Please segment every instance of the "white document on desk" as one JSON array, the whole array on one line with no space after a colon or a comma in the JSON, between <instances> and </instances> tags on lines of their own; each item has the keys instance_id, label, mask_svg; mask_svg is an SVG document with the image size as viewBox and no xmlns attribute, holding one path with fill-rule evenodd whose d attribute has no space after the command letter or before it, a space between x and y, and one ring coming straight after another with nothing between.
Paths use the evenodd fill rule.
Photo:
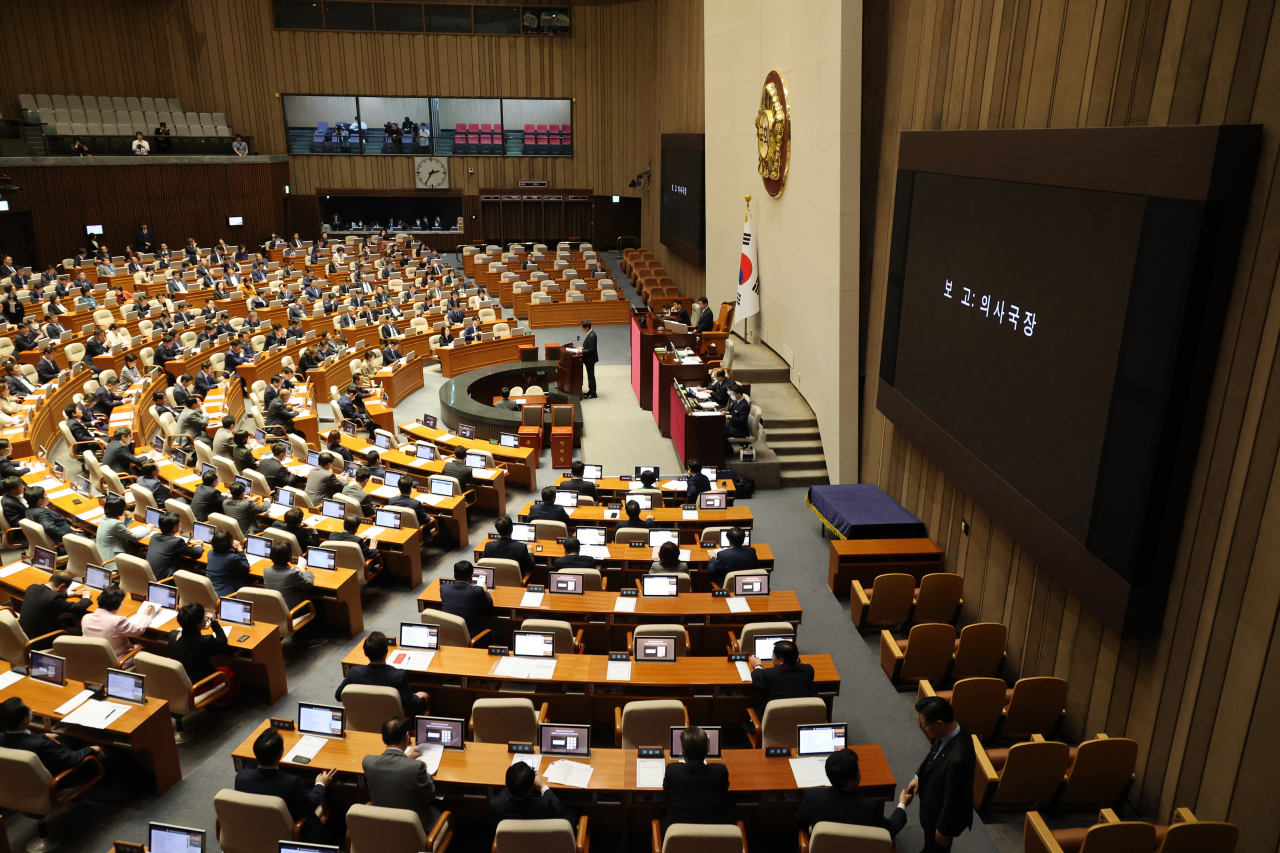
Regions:
<instances>
[{"instance_id":1,"label":"white document on desk","mask_svg":"<svg viewBox=\"0 0 1280 853\"><path fill-rule=\"evenodd\" d=\"M54 713L60 716L66 716L92 697L92 691L86 690L82 690L62 705L55 709Z\"/></svg>"},{"instance_id":2,"label":"white document on desk","mask_svg":"<svg viewBox=\"0 0 1280 853\"><path fill-rule=\"evenodd\" d=\"M422 754L418 756L418 760L425 764L429 774L433 776L437 773L443 756L444 748L441 744L435 743L424 745Z\"/></svg>"},{"instance_id":3,"label":"white document on desk","mask_svg":"<svg viewBox=\"0 0 1280 853\"><path fill-rule=\"evenodd\" d=\"M607 545L580 545L580 554L591 558L594 560L607 560L611 556Z\"/></svg>"},{"instance_id":4,"label":"white document on desk","mask_svg":"<svg viewBox=\"0 0 1280 853\"><path fill-rule=\"evenodd\" d=\"M105 729L113 722L129 711L131 706L105 701L89 699L63 718L62 723L98 729Z\"/></svg>"},{"instance_id":5,"label":"white document on desk","mask_svg":"<svg viewBox=\"0 0 1280 853\"><path fill-rule=\"evenodd\" d=\"M825 758L815 757L791 758L789 762L797 788L806 788L825 787L831 785L825 770Z\"/></svg>"},{"instance_id":6,"label":"white document on desk","mask_svg":"<svg viewBox=\"0 0 1280 853\"><path fill-rule=\"evenodd\" d=\"M539 770L542 756L535 754L525 754L515 754L511 762L511 766L521 763L528 765L537 774Z\"/></svg>"},{"instance_id":7,"label":"white document on desk","mask_svg":"<svg viewBox=\"0 0 1280 853\"><path fill-rule=\"evenodd\" d=\"M609 661L607 665L607 681L629 681L631 677L632 661Z\"/></svg>"},{"instance_id":8,"label":"white document on desk","mask_svg":"<svg viewBox=\"0 0 1280 853\"><path fill-rule=\"evenodd\" d=\"M752 679L752 672L746 661L737 661L735 664L740 677L740 680L744 682L750 682Z\"/></svg>"},{"instance_id":9,"label":"white document on desk","mask_svg":"<svg viewBox=\"0 0 1280 853\"><path fill-rule=\"evenodd\" d=\"M75 494L74 489L70 488L65 488L56 492L48 493L49 500L55 500Z\"/></svg>"},{"instance_id":10,"label":"white document on desk","mask_svg":"<svg viewBox=\"0 0 1280 853\"><path fill-rule=\"evenodd\" d=\"M552 659L536 659L531 662L528 677L532 679L541 679L546 680L554 677L556 665L556 661L553 657Z\"/></svg>"},{"instance_id":11,"label":"white document on desk","mask_svg":"<svg viewBox=\"0 0 1280 853\"><path fill-rule=\"evenodd\" d=\"M664 783L666 762L663 758L648 759L636 758L636 788L644 788L661 789Z\"/></svg>"},{"instance_id":12,"label":"white document on desk","mask_svg":"<svg viewBox=\"0 0 1280 853\"><path fill-rule=\"evenodd\" d=\"M360 535L368 540L373 545L382 533L387 532L388 528L379 527L375 525L368 528L362 533Z\"/></svg>"},{"instance_id":13,"label":"white document on desk","mask_svg":"<svg viewBox=\"0 0 1280 853\"><path fill-rule=\"evenodd\" d=\"M3 689L21 680L26 676L20 673L9 670L0 674L0 689ZM85 694L89 691L83 691Z\"/></svg>"},{"instance_id":14,"label":"white document on desk","mask_svg":"<svg viewBox=\"0 0 1280 853\"><path fill-rule=\"evenodd\" d=\"M593 771L593 767L588 764L562 759L552 763L547 769L544 775L548 782L576 788L588 788Z\"/></svg>"},{"instance_id":15,"label":"white document on desk","mask_svg":"<svg viewBox=\"0 0 1280 853\"><path fill-rule=\"evenodd\" d=\"M171 620L176 616L177 610L166 608L161 608L155 615L150 624L150 628L160 628Z\"/></svg>"},{"instance_id":16,"label":"white document on desk","mask_svg":"<svg viewBox=\"0 0 1280 853\"><path fill-rule=\"evenodd\" d=\"M6 567L2 570L0 570L0 578L4 578L30 568L32 567L28 564L23 562L18 562Z\"/></svg>"},{"instance_id":17,"label":"white document on desk","mask_svg":"<svg viewBox=\"0 0 1280 853\"><path fill-rule=\"evenodd\" d=\"M614 509L606 509L604 512L604 520L618 520L620 517L620 510Z\"/></svg>"},{"instance_id":18,"label":"white document on desk","mask_svg":"<svg viewBox=\"0 0 1280 853\"><path fill-rule=\"evenodd\" d=\"M637 600L639 600L635 597L628 597L618 596L615 600L613 612L620 613L631 613L635 612Z\"/></svg>"},{"instance_id":19,"label":"white document on desk","mask_svg":"<svg viewBox=\"0 0 1280 853\"><path fill-rule=\"evenodd\" d=\"M86 522L95 520L105 515L105 511L103 507L99 506L82 513L78 513L76 517Z\"/></svg>"},{"instance_id":20,"label":"white document on desk","mask_svg":"<svg viewBox=\"0 0 1280 853\"><path fill-rule=\"evenodd\" d=\"M62 481L55 477L48 477L34 484L36 486L43 488L47 491L57 488L63 485ZM27 488L31 488L31 486L27 486Z\"/></svg>"},{"instance_id":21,"label":"white document on desk","mask_svg":"<svg viewBox=\"0 0 1280 853\"><path fill-rule=\"evenodd\" d=\"M520 603L520 607L525 608L535 608L541 606L545 593L541 592L526 592L523 595Z\"/></svg>"},{"instance_id":22,"label":"white document on desk","mask_svg":"<svg viewBox=\"0 0 1280 853\"><path fill-rule=\"evenodd\" d=\"M387 661L392 667L403 670L420 671L427 671L436 653L435 651L417 651L397 650L391 654Z\"/></svg>"},{"instance_id":23,"label":"white document on desk","mask_svg":"<svg viewBox=\"0 0 1280 853\"><path fill-rule=\"evenodd\" d=\"M303 524L312 528L316 527L324 521L325 516L321 515L311 515L304 520Z\"/></svg>"},{"instance_id":24,"label":"white document on desk","mask_svg":"<svg viewBox=\"0 0 1280 853\"><path fill-rule=\"evenodd\" d=\"M438 506L448 499L447 497L433 494L421 494L419 497L422 502L434 507Z\"/></svg>"},{"instance_id":25,"label":"white document on desk","mask_svg":"<svg viewBox=\"0 0 1280 853\"><path fill-rule=\"evenodd\" d=\"M682 510L682 520L691 521L695 521L699 520L699 511L695 509L693 510Z\"/></svg>"},{"instance_id":26,"label":"white document on desk","mask_svg":"<svg viewBox=\"0 0 1280 853\"><path fill-rule=\"evenodd\" d=\"M531 663L528 659L516 657L502 657L498 662L493 671L493 675L506 678L515 678L524 679L529 677L531 669Z\"/></svg>"},{"instance_id":27,"label":"white document on desk","mask_svg":"<svg viewBox=\"0 0 1280 853\"><path fill-rule=\"evenodd\" d=\"M269 505L267 513L271 518L282 519L285 513L291 508L278 503L273 503Z\"/></svg>"},{"instance_id":28,"label":"white document on desk","mask_svg":"<svg viewBox=\"0 0 1280 853\"><path fill-rule=\"evenodd\" d=\"M196 483L201 482L201 476L195 474L180 478L179 478L174 482L178 485L190 485Z\"/></svg>"},{"instance_id":29,"label":"white document on desk","mask_svg":"<svg viewBox=\"0 0 1280 853\"><path fill-rule=\"evenodd\" d=\"M490 480L495 479L498 475L499 471L495 469L471 469L472 476L481 479Z\"/></svg>"},{"instance_id":30,"label":"white document on desk","mask_svg":"<svg viewBox=\"0 0 1280 853\"><path fill-rule=\"evenodd\" d=\"M730 597L725 600L730 612L735 613L747 613L751 612L749 599L745 598Z\"/></svg>"},{"instance_id":31,"label":"white document on desk","mask_svg":"<svg viewBox=\"0 0 1280 853\"><path fill-rule=\"evenodd\" d=\"M291 763L298 763L298 759L313 760L318 753L328 741L324 738L312 736L303 736L294 746L284 760Z\"/></svg>"},{"instance_id":32,"label":"white document on desk","mask_svg":"<svg viewBox=\"0 0 1280 853\"><path fill-rule=\"evenodd\" d=\"M453 440L456 436L451 433L447 432L435 438L434 440L440 442L445 442Z\"/></svg>"},{"instance_id":33,"label":"white document on desk","mask_svg":"<svg viewBox=\"0 0 1280 853\"><path fill-rule=\"evenodd\" d=\"M374 495L388 500L399 495L399 489L397 488L383 485L372 490L372 494Z\"/></svg>"},{"instance_id":34,"label":"white document on desk","mask_svg":"<svg viewBox=\"0 0 1280 853\"><path fill-rule=\"evenodd\" d=\"M687 482L676 480L670 480L661 484L661 488L664 489L678 491L687 491Z\"/></svg>"}]
</instances>

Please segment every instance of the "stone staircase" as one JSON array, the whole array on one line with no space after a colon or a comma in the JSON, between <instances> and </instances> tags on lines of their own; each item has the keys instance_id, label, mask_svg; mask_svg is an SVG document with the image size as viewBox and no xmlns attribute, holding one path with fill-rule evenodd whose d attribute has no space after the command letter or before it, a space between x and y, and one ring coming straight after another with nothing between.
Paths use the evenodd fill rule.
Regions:
<instances>
[{"instance_id":1,"label":"stone staircase","mask_svg":"<svg viewBox=\"0 0 1280 853\"><path fill-rule=\"evenodd\" d=\"M782 358L763 344L748 345L736 339L735 346L734 378L743 383L750 383L753 403L761 406L766 431L765 456L776 465L778 486L783 488L825 484L830 483L816 417L802 396L790 382L790 368Z\"/></svg>"},{"instance_id":2,"label":"stone staircase","mask_svg":"<svg viewBox=\"0 0 1280 853\"><path fill-rule=\"evenodd\" d=\"M767 441L769 446L777 456L781 467L779 478L781 488L829 483L829 479L816 418L798 413L794 418L766 417Z\"/></svg>"}]
</instances>

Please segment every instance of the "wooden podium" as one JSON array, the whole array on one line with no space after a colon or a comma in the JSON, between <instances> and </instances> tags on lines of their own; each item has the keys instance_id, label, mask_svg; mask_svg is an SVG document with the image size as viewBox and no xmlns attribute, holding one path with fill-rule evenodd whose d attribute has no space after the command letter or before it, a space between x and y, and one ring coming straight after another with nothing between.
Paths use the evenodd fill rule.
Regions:
<instances>
[{"instance_id":1,"label":"wooden podium","mask_svg":"<svg viewBox=\"0 0 1280 853\"><path fill-rule=\"evenodd\" d=\"M581 396L583 388L583 365L581 349L572 349L567 345L561 347L561 352L557 368L557 381L559 390L562 394Z\"/></svg>"}]
</instances>

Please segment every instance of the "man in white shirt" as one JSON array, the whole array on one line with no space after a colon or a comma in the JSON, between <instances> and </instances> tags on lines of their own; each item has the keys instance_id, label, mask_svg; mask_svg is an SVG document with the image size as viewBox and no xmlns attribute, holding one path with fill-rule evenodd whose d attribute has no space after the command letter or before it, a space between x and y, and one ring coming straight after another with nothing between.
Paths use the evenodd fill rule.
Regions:
<instances>
[{"instance_id":1,"label":"man in white shirt","mask_svg":"<svg viewBox=\"0 0 1280 853\"><path fill-rule=\"evenodd\" d=\"M147 156L150 152L150 148L149 143L145 140L143 132L137 132L134 140L132 144L132 151L134 155L141 156Z\"/></svg>"}]
</instances>

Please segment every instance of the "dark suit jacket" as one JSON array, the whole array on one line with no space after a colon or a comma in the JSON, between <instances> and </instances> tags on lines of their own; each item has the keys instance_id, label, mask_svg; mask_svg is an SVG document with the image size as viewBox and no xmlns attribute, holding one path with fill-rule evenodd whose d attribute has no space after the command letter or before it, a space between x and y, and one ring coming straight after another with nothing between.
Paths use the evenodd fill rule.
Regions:
<instances>
[{"instance_id":1,"label":"dark suit jacket","mask_svg":"<svg viewBox=\"0 0 1280 853\"><path fill-rule=\"evenodd\" d=\"M159 533L151 537L147 552L147 560L158 581L168 578L180 567L179 559L183 557L196 559L204 552L201 547L188 545L186 540L181 537Z\"/></svg>"},{"instance_id":2,"label":"dark suit jacket","mask_svg":"<svg viewBox=\"0 0 1280 853\"><path fill-rule=\"evenodd\" d=\"M711 579L721 585L729 572L738 571L755 571L759 569L759 562L757 554L753 546L744 545L740 547L732 547L721 549L708 565Z\"/></svg>"},{"instance_id":3,"label":"dark suit jacket","mask_svg":"<svg viewBox=\"0 0 1280 853\"><path fill-rule=\"evenodd\" d=\"M362 555L366 561L371 559L376 556L378 552L375 548L368 547L368 543L357 535L348 533L344 530L330 534L326 541L341 541L354 543L360 546Z\"/></svg>"},{"instance_id":4,"label":"dark suit jacket","mask_svg":"<svg viewBox=\"0 0 1280 853\"><path fill-rule=\"evenodd\" d=\"M67 615L78 621L91 606L91 602L87 597L77 602L69 602L65 593L54 591L45 584L33 584L25 590L19 623L29 639L55 631L65 627L60 620L60 616ZM49 642L42 644L36 648L47 648L53 643Z\"/></svg>"},{"instance_id":5,"label":"dark suit jacket","mask_svg":"<svg viewBox=\"0 0 1280 853\"><path fill-rule=\"evenodd\" d=\"M727 822L726 811L729 783L728 768L722 763L698 764L674 763L667 766L663 786L667 799L667 808L661 820L661 827L664 835L670 825L676 823L715 824Z\"/></svg>"},{"instance_id":6,"label":"dark suit jacket","mask_svg":"<svg viewBox=\"0 0 1280 853\"><path fill-rule=\"evenodd\" d=\"M701 310L696 327L694 331L698 333L711 331L714 324L714 318L712 314L711 309L708 307Z\"/></svg>"},{"instance_id":7,"label":"dark suit jacket","mask_svg":"<svg viewBox=\"0 0 1280 853\"><path fill-rule=\"evenodd\" d=\"M277 397L268 406L265 423L270 426L283 426L287 432L293 432L295 429L293 419L287 406Z\"/></svg>"},{"instance_id":8,"label":"dark suit jacket","mask_svg":"<svg viewBox=\"0 0 1280 853\"><path fill-rule=\"evenodd\" d=\"M583 339L582 343L583 361L584 365L593 365L598 362L597 340L595 331L591 329Z\"/></svg>"},{"instance_id":9,"label":"dark suit jacket","mask_svg":"<svg viewBox=\"0 0 1280 853\"><path fill-rule=\"evenodd\" d=\"M193 684L215 672L209 657L216 654L225 653L228 643L220 623L215 620L210 624L211 634L188 636L179 629L171 631L169 637L169 656L182 664Z\"/></svg>"},{"instance_id":10,"label":"dark suit jacket","mask_svg":"<svg viewBox=\"0 0 1280 853\"><path fill-rule=\"evenodd\" d=\"M51 740L42 734L18 732L16 733L0 733L0 747L30 751L36 754L42 764L53 776L76 767L93 750L89 746L76 750L71 749L61 743Z\"/></svg>"},{"instance_id":11,"label":"dark suit jacket","mask_svg":"<svg viewBox=\"0 0 1280 853\"><path fill-rule=\"evenodd\" d=\"M117 440L112 440L107 446L103 454L102 463L118 473L130 473L133 466L140 464L142 460L134 455L129 447Z\"/></svg>"},{"instance_id":12,"label":"dark suit jacket","mask_svg":"<svg viewBox=\"0 0 1280 853\"><path fill-rule=\"evenodd\" d=\"M464 492L472 489L473 485L471 469L457 459L453 459L445 463L442 470L443 474L458 479L461 490Z\"/></svg>"},{"instance_id":13,"label":"dark suit jacket","mask_svg":"<svg viewBox=\"0 0 1280 853\"><path fill-rule=\"evenodd\" d=\"M192 513L197 521L207 522L209 513L213 512L222 513L225 496L214 487L202 483L196 487L191 504Z\"/></svg>"},{"instance_id":14,"label":"dark suit jacket","mask_svg":"<svg viewBox=\"0 0 1280 853\"><path fill-rule=\"evenodd\" d=\"M750 405L743 396L729 407L729 417L726 428L726 436L731 437L741 438L749 436L749 423Z\"/></svg>"},{"instance_id":15,"label":"dark suit jacket","mask_svg":"<svg viewBox=\"0 0 1280 853\"><path fill-rule=\"evenodd\" d=\"M225 554L209 551L206 574L219 596L227 596L252 583L252 579L248 557L242 552L233 550Z\"/></svg>"},{"instance_id":16,"label":"dark suit jacket","mask_svg":"<svg viewBox=\"0 0 1280 853\"><path fill-rule=\"evenodd\" d=\"M514 560L519 564L522 576L533 573L534 565L532 556L524 543L515 541L509 538L500 538L496 540L488 540L483 553L484 557L507 559Z\"/></svg>"},{"instance_id":17,"label":"dark suit jacket","mask_svg":"<svg viewBox=\"0 0 1280 853\"><path fill-rule=\"evenodd\" d=\"M887 819L883 814L884 806L880 803L862 796L853 791L836 790L831 788L814 788L805 791L801 805L796 814L796 823L800 828L811 830L814 824L824 821L886 829L893 838L905 826L907 819L906 811L895 806Z\"/></svg>"},{"instance_id":18,"label":"dark suit jacket","mask_svg":"<svg viewBox=\"0 0 1280 853\"><path fill-rule=\"evenodd\" d=\"M406 495L396 495L387 501L387 506L405 507L414 511L420 525L423 542L429 544L433 539L429 529L430 521L430 516L427 512L425 507L420 501Z\"/></svg>"},{"instance_id":19,"label":"dark suit jacket","mask_svg":"<svg viewBox=\"0 0 1280 853\"><path fill-rule=\"evenodd\" d=\"M335 692L335 701L341 703L343 690L348 684L357 685L390 687L398 691L405 715L410 717L424 713L425 701L410 687L407 672L383 663L372 664L352 666L348 673Z\"/></svg>"},{"instance_id":20,"label":"dark suit jacket","mask_svg":"<svg viewBox=\"0 0 1280 853\"><path fill-rule=\"evenodd\" d=\"M61 371L56 362L43 357L36 365L38 379L40 383L46 383L57 377ZM17 377L11 377L9 380L11 393L18 393L27 394L31 391L21 391L14 387L12 380Z\"/></svg>"},{"instance_id":21,"label":"dark suit jacket","mask_svg":"<svg viewBox=\"0 0 1280 853\"><path fill-rule=\"evenodd\" d=\"M291 528L282 520L278 520L271 524L272 528L284 530L293 534L298 541L300 546L304 551L310 547L318 547L320 544L319 536L314 529L301 525Z\"/></svg>"},{"instance_id":22,"label":"dark suit jacket","mask_svg":"<svg viewBox=\"0 0 1280 853\"><path fill-rule=\"evenodd\" d=\"M565 808L554 793L549 789L545 792L535 789L530 796L520 799L513 798L507 789L503 789L489 801L491 821L494 825L503 820L561 819L565 817Z\"/></svg>"},{"instance_id":23,"label":"dark suit jacket","mask_svg":"<svg viewBox=\"0 0 1280 853\"><path fill-rule=\"evenodd\" d=\"M284 801L292 817L295 821L312 814L324 798L325 787L319 784L311 785L299 777L278 769L267 770L258 768L240 770L235 776L235 790L239 792L265 795L278 797Z\"/></svg>"},{"instance_id":24,"label":"dark suit jacket","mask_svg":"<svg viewBox=\"0 0 1280 853\"><path fill-rule=\"evenodd\" d=\"M252 501L245 498L238 499L226 498L223 503L221 513L236 520L245 536L254 530L255 523L261 526L271 523L264 507L260 507Z\"/></svg>"},{"instance_id":25,"label":"dark suit jacket","mask_svg":"<svg viewBox=\"0 0 1280 853\"><path fill-rule=\"evenodd\" d=\"M539 502L531 506L528 516L530 522L539 519L554 520L564 522L567 528L571 523L569 515L564 508L554 504L550 505Z\"/></svg>"},{"instance_id":26,"label":"dark suit jacket","mask_svg":"<svg viewBox=\"0 0 1280 853\"><path fill-rule=\"evenodd\" d=\"M289 485L292 481L293 474L274 456L265 456L258 462L258 469L273 489L277 489Z\"/></svg>"},{"instance_id":27,"label":"dark suit jacket","mask_svg":"<svg viewBox=\"0 0 1280 853\"><path fill-rule=\"evenodd\" d=\"M197 373L194 378L193 386L196 395L203 397L207 396L212 386L213 382L212 377L202 373ZM178 396L175 388L175 398Z\"/></svg>"},{"instance_id":28,"label":"dark suit jacket","mask_svg":"<svg viewBox=\"0 0 1280 853\"><path fill-rule=\"evenodd\" d=\"M163 510L165 507L166 501L173 497L163 481L158 479L147 479L139 477L137 484L147 488L152 494L158 506Z\"/></svg>"},{"instance_id":29,"label":"dark suit jacket","mask_svg":"<svg viewBox=\"0 0 1280 853\"><path fill-rule=\"evenodd\" d=\"M18 528L20 520L26 517L27 506L21 498L5 494L0 500L0 507L2 507L4 517L11 527Z\"/></svg>"},{"instance_id":30,"label":"dark suit jacket","mask_svg":"<svg viewBox=\"0 0 1280 853\"><path fill-rule=\"evenodd\" d=\"M110 415L113 409L117 406L123 404L123 397L111 393L109 389L104 386L100 386L95 393L95 402L93 406L94 411L104 415Z\"/></svg>"},{"instance_id":31,"label":"dark suit jacket","mask_svg":"<svg viewBox=\"0 0 1280 853\"><path fill-rule=\"evenodd\" d=\"M687 504L695 504L699 495L704 492L712 490L712 486L710 481L704 474L698 473L688 478L686 485L686 494L684 502Z\"/></svg>"},{"instance_id":32,"label":"dark suit jacket","mask_svg":"<svg viewBox=\"0 0 1280 853\"><path fill-rule=\"evenodd\" d=\"M460 617L466 621L469 633L473 637L484 629L484 619L493 613L493 603L488 591L481 587L462 582L453 582L443 581L440 585L441 611Z\"/></svg>"},{"instance_id":33,"label":"dark suit jacket","mask_svg":"<svg viewBox=\"0 0 1280 853\"><path fill-rule=\"evenodd\" d=\"M619 521L616 522L613 528L613 535L615 539L618 531L627 528L637 528L650 529L654 527L653 521L643 518L643 517L633 520L623 514Z\"/></svg>"},{"instance_id":34,"label":"dark suit jacket","mask_svg":"<svg viewBox=\"0 0 1280 853\"><path fill-rule=\"evenodd\" d=\"M762 719L765 705L776 699L805 698L812 696L815 673L812 666L799 661L795 666L782 666L764 667L752 670L752 685L766 693L764 703L753 706Z\"/></svg>"},{"instance_id":35,"label":"dark suit jacket","mask_svg":"<svg viewBox=\"0 0 1280 853\"><path fill-rule=\"evenodd\" d=\"M567 555L553 560L553 570L558 571L574 568L595 568L595 563L594 559L588 556L580 555Z\"/></svg>"},{"instance_id":36,"label":"dark suit jacket","mask_svg":"<svg viewBox=\"0 0 1280 853\"><path fill-rule=\"evenodd\" d=\"M927 838L937 830L952 838L973 825L973 786L976 758L970 733L961 725L953 738L944 746L939 755L931 760L927 757L918 770L919 786L920 822Z\"/></svg>"},{"instance_id":37,"label":"dark suit jacket","mask_svg":"<svg viewBox=\"0 0 1280 853\"><path fill-rule=\"evenodd\" d=\"M175 403L180 407L186 407L189 403L191 395L181 384L173 385L173 395Z\"/></svg>"},{"instance_id":38,"label":"dark suit jacket","mask_svg":"<svg viewBox=\"0 0 1280 853\"><path fill-rule=\"evenodd\" d=\"M585 479L573 478L563 483L559 488L570 491L576 491L581 495L585 495L594 498L596 497L596 486L594 482Z\"/></svg>"},{"instance_id":39,"label":"dark suit jacket","mask_svg":"<svg viewBox=\"0 0 1280 853\"><path fill-rule=\"evenodd\" d=\"M69 428L73 438L77 442L82 442L93 441L93 436L85 425L77 418L69 418L66 422Z\"/></svg>"},{"instance_id":40,"label":"dark suit jacket","mask_svg":"<svg viewBox=\"0 0 1280 853\"><path fill-rule=\"evenodd\" d=\"M64 517L49 507L32 507L27 510L26 517L40 525L55 543L61 543L63 536L73 530Z\"/></svg>"}]
</instances>

